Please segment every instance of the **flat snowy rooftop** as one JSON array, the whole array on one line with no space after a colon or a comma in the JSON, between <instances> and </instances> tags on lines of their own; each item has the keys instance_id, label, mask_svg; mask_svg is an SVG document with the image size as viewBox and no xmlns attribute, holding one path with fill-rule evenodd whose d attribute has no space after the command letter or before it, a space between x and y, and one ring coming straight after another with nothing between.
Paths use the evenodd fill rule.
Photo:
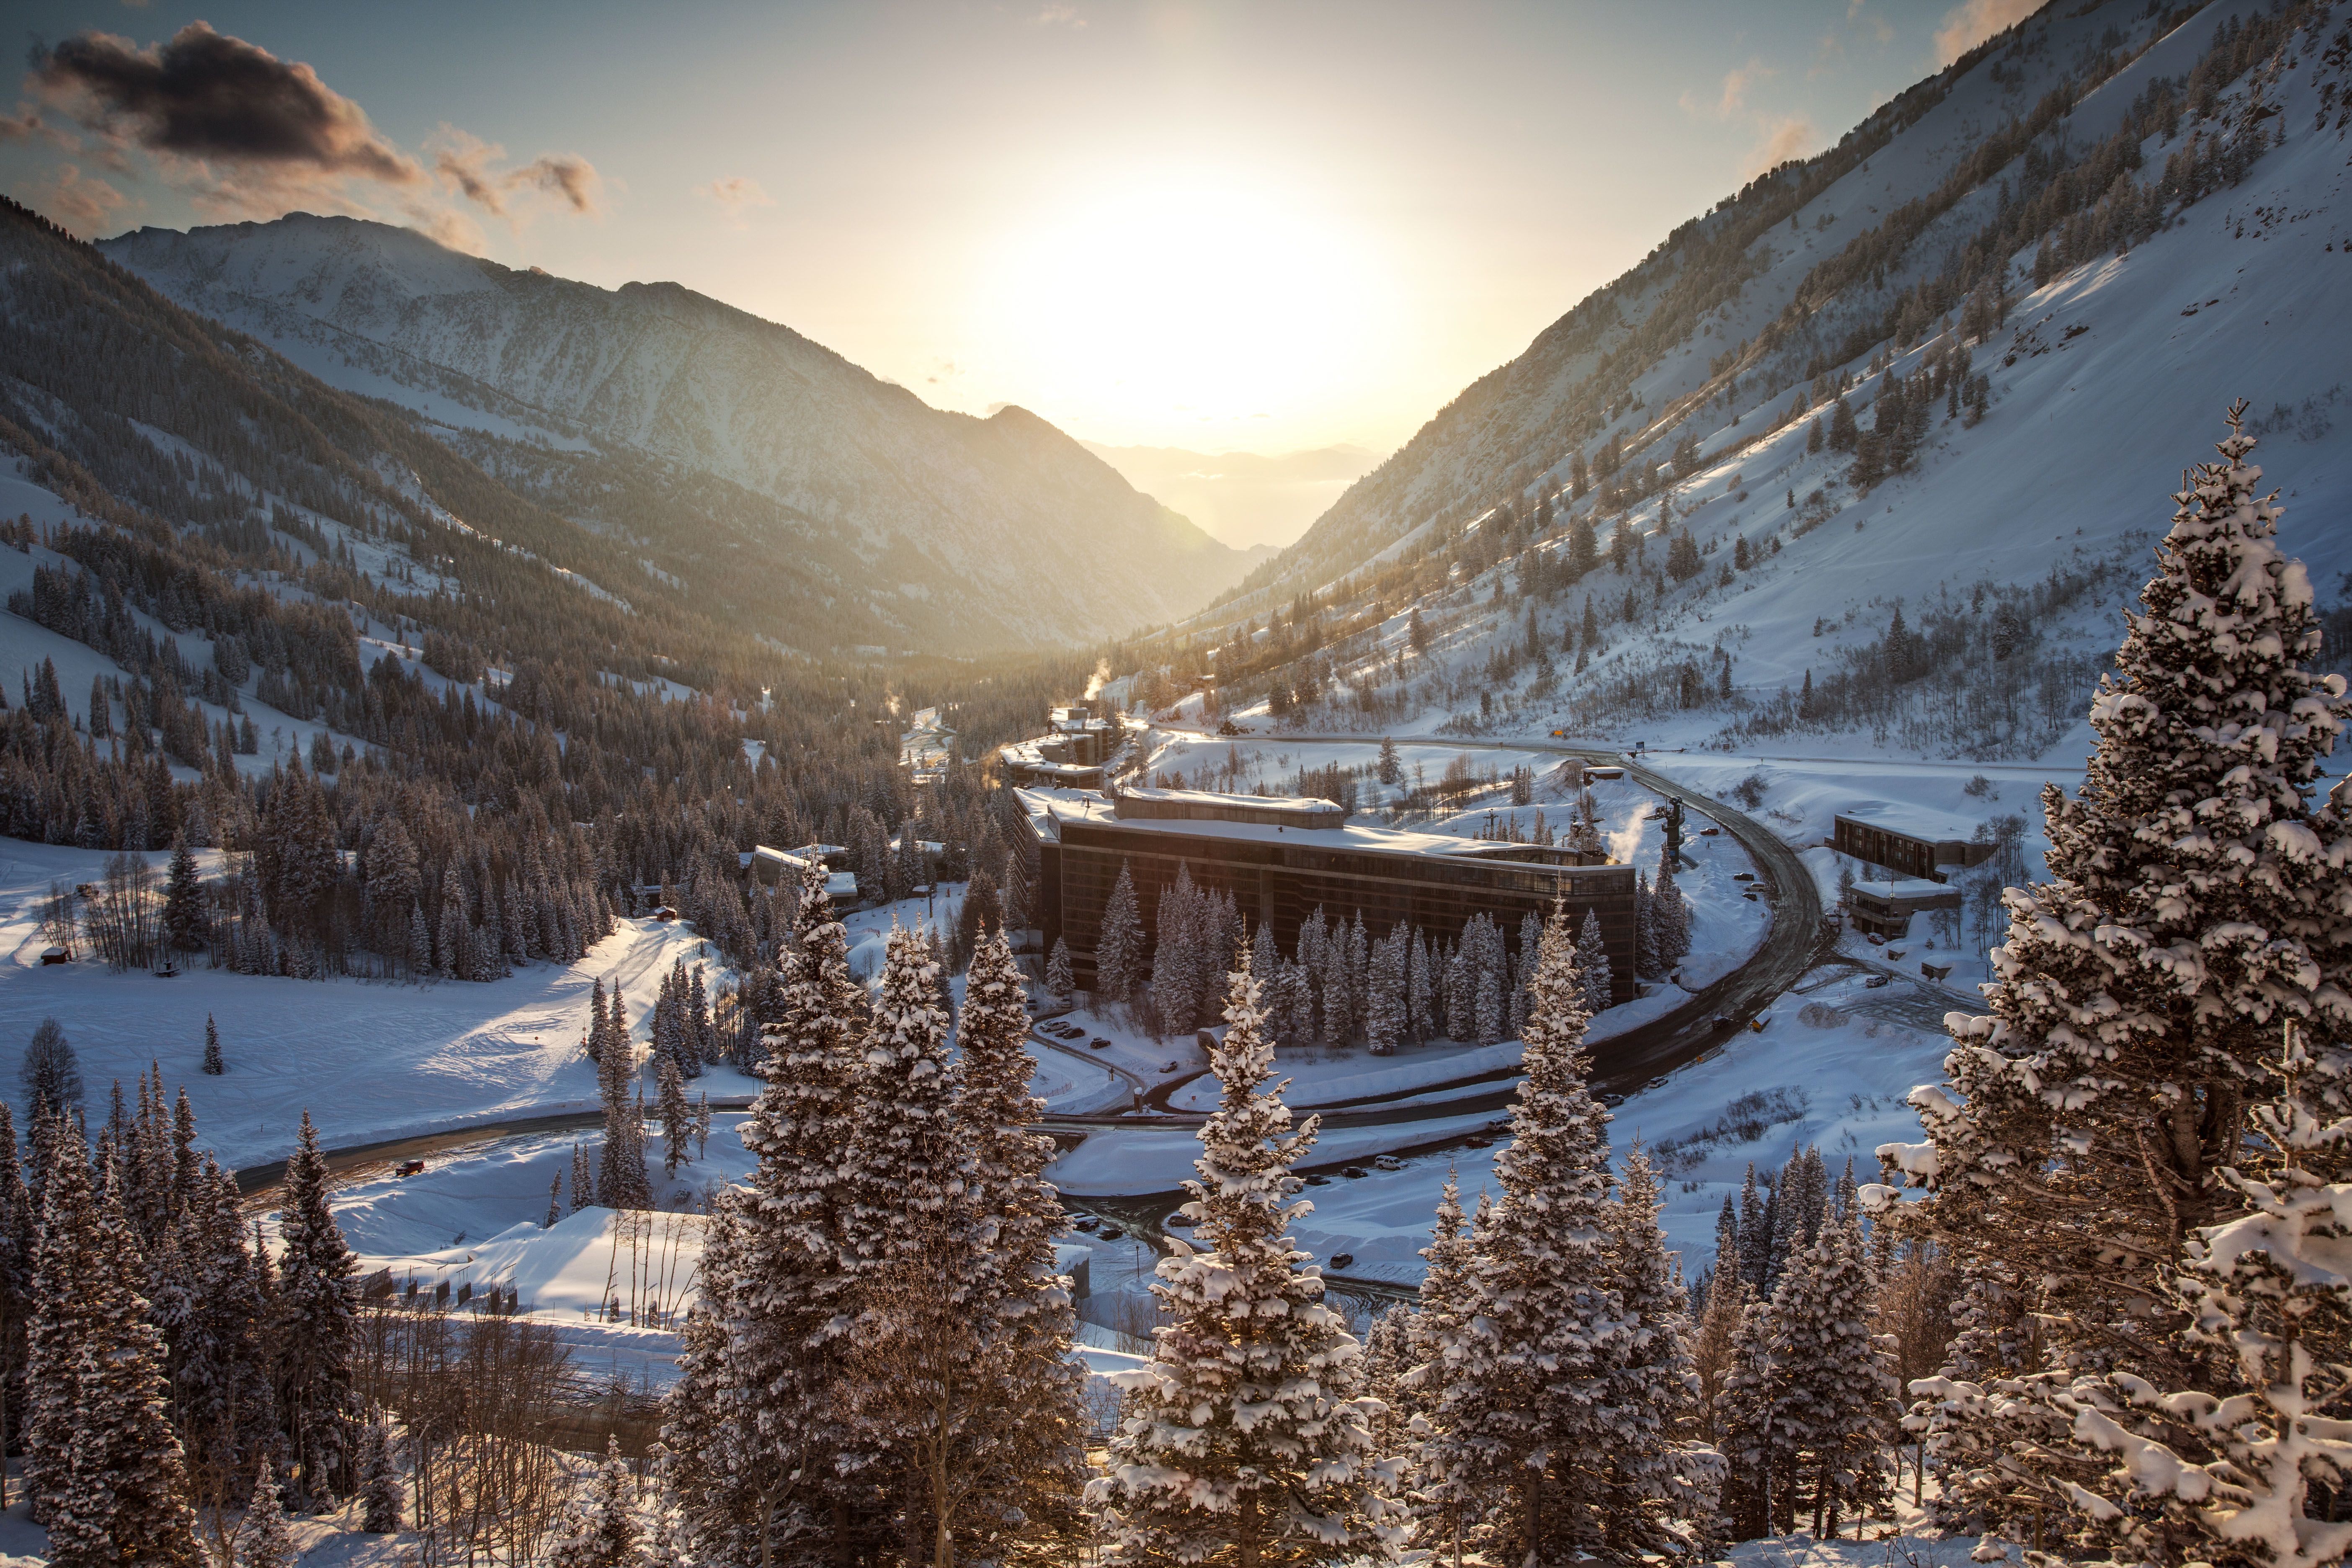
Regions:
<instances>
[{"instance_id":1,"label":"flat snowy rooftop","mask_svg":"<svg viewBox=\"0 0 2352 1568\"><path fill-rule=\"evenodd\" d=\"M1336 828L1307 828L1221 820L1118 817L1110 803L1084 792L1027 792L1024 795L1051 795L1042 806L1055 825L1077 823L1137 830L1164 836L1296 845L1335 850L1431 856L1472 856L1476 843L1456 836L1390 829L1352 824Z\"/></svg>"},{"instance_id":2,"label":"flat snowy rooftop","mask_svg":"<svg viewBox=\"0 0 2352 1568\"><path fill-rule=\"evenodd\" d=\"M1937 842L1969 840L1984 819L1915 803L1865 800L1840 805L1834 814L1876 827Z\"/></svg>"}]
</instances>

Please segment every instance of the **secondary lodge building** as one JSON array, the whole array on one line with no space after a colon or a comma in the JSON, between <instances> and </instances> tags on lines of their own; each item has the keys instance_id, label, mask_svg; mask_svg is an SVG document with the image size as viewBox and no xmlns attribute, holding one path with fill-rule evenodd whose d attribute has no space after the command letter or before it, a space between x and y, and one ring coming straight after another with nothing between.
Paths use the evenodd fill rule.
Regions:
<instances>
[{"instance_id":1,"label":"secondary lodge building","mask_svg":"<svg viewBox=\"0 0 2352 1568\"><path fill-rule=\"evenodd\" d=\"M1130 869L1145 929L1156 941L1159 899L1185 866L1194 884L1231 895L1252 929L1269 921L1282 952L1294 952L1301 923L1319 907L1329 918L1351 920L1360 910L1370 933L1383 937L1400 921L1450 941L1478 912L1494 917L1515 949L1525 914L1547 915L1559 894L1577 922L1591 909L1600 921L1618 1003L1633 998L1635 872L1590 852L1349 825L1340 806L1328 800L1122 788L1110 796L1084 790L1014 788L1008 792L1019 816L1008 868L1018 906L1027 910L1045 952L1066 941L1079 984L1093 986L1095 949L1102 918L1122 864Z\"/></svg>"}]
</instances>

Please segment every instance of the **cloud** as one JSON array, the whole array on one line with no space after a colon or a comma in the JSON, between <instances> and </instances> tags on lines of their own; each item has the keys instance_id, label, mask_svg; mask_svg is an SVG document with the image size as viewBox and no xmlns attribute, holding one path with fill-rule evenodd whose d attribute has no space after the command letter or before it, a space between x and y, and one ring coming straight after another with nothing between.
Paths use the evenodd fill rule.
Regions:
<instances>
[{"instance_id":1,"label":"cloud","mask_svg":"<svg viewBox=\"0 0 2352 1568\"><path fill-rule=\"evenodd\" d=\"M1066 26L1075 28L1085 28L1087 21L1075 5L1065 4L1048 4L1042 6L1032 20L1037 26Z\"/></svg>"},{"instance_id":2,"label":"cloud","mask_svg":"<svg viewBox=\"0 0 2352 1568\"><path fill-rule=\"evenodd\" d=\"M602 188L601 176L587 160L575 154L543 155L509 177L510 186L531 184L545 192L560 195L576 215L593 216L599 211L597 199Z\"/></svg>"},{"instance_id":3,"label":"cloud","mask_svg":"<svg viewBox=\"0 0 2352 1568\"><path fill-rule=\"evenodd\" d=\"M1948 66L1971 48L2040 10L2043 0L1966 0L1947 15L1933 37L1939 64Z\"/></svg>"},{"instance_id":4,"label":"cloud","mask_svg":"<svg viewBox=\"0 0 2352 1568\"><path fill-rule=\"evenodd\" d=\"M509 198L514 193L536 190L555 196L574 214L594 216L598 211L602 183L595 168L585 159L572 154L547 154L518 169L493 168L508 157L502 145L485 142L460 129L444 123L428 144L436 172L457 195L499 216L510 217Z\"/></svg>"},{"instance_id":5,"label":"cloud","mask_svg":"<svg viewBox=\"0 0 2352 1568\"><path fill-rule=\"evenodd\" d=\"M142 48L118 36L89 30L33 56L34 81L54 106L90 129L123 143L182 159L365 179L396 186L415 186L425 178L422 167L379 134L357 104L329 89L305 63L288 62L200 21L190 23L167 42Z\"/></svg>"},{"instance_id":6,"label":"cloud","mask_svg":"<svg viewBox=\"0 0 2352 1568\"><path fill-rule=\"evenodd\" d=\"M1748 61L1726 73L1713 101L1687 90L1679 97L1681 107L1688 113L1728 120L1746 109L1748 91L1753 85L1778 74L1778 68L1752 56Z\"/></svg>"},{"instance_id":7,"label":"cloud","mask_svg":"<svg viewBox=\"0 0 2352 1568\"><path fill-rule=\"evenodd\" d=\"M1784 163L1802 156L1819 142L1819 135L1811 119L1801 115L1775 118L1768 122L1764 139L1750 151L1743 165L1742 179L1750 178Z\"/></svg>"},{"instance_id":8,"label":"cloud","mask_svg":"<svg viewBox=\"0 0 2352 1568\"><path fill-rule=\"evenodd\" d=\"M61 163L51 177L32 188L33 205L66 228L87 237L108 221L110 215L128 205L124 195L102 179L85 178L77 164Z\"/></svg>"},{"instance_id":9,"label":"cloud","mask_svg":"<svg viewBox=\"0 0 2352 1568\"><path fill-rule=\"evenodd\" d=\"M774 201L754 179L742 176L724 176L693 188L693 194L708 198L719 205L734 226L743 227L747 214L752 209L776 205Z\"/></svg>"}]
</instances>

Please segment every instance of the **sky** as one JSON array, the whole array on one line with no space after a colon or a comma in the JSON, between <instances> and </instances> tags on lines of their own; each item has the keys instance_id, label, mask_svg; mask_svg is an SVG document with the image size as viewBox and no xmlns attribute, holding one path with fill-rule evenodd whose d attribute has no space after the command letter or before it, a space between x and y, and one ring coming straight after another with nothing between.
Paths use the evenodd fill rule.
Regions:
<instances>
[{"instance_id":1,"label":"sky","mask_svg":"<svg viewBox=\"0 0 2352 1568\"><path fill-rule=\"evenodd\" d=\"M981 414L1013 402L1097 443L1274 454L1348 444L1383 454L1583 297L1771 163L1819 151L1907 84L2032 8L2030 0L1658 0L1640 5L1097 3L1094 0L784 5L121 4L121 0L16 0L23 77L0 91L0 190L86 236L330 211L412 225L476 254L602 285L670 279L794 329L942 407Z\"/></svg>"}]
</instances>

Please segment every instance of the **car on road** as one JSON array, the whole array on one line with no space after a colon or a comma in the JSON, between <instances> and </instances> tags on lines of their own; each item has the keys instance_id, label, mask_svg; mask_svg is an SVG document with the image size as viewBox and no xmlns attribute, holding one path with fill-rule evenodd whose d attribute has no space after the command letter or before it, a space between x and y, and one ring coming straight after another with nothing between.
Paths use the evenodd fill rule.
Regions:
<instances>
[{"instance_id":1,"label":"car on road","mask_svg":"<svg viewBox=\"0 0 2352 1568\"><path fill-rule=\"evenodd\" d=\"M1099 1234L1099 1238L1108 1241L1114 1241L1124 1238L1126 1233L1119 1226L1110 1226L1103 1228Z\"/></svg>"},{"instance_id":2,"label":"car on road","mask_svg":"<svg viewBox=\"0 0 2352 1568\"><path fill-rule=\"evenodd\" d=\"M1491 1147L1494 1142L1493 1137L1484 1134L1477 1134L1464 1140L1466 1147L1481 1149Z\"/></svg>"},{"instance_id":3,"label":"car on road","mask_svg":"<svg viewBox=\"0 0 2352 1568\"><path fill-rule=\"evenodd\" d=\"M1107 1048L1113 1043L1107 1037L1096 1037L1089 1041L1089 1048L1097 1050Z\"/></svg>"},{"instance_id":4,"label":"car on road","mask_svg":"<svg viewBox=\"0 0 2352 1568\"><path fill-rule=\"evenodd\" d=\"M1891 977L1883 973L1873 973L1865 978L1864 984L1865 988L1873 989L1883 988L1889 984Z\"/></svg>"},{"instance_id":5,"label":"car on road","mask_svg":"<svg viewBox=\"0 0 2352 1568\"><path fill-rule=\"evenodd\" d=\"M1310 1173L1302 1178L1304 1184L1310 1186L1318 1186L1329 1184L1331 1177L1321 1173Z\"/></svg>"},{"instance_id":6,"label":"car on road","mask_svg":"<svg viewBox=\"0 0 2352 1568\"><path fill-rule=\"evenodd\" d=\"M1335 1269L1344 1269L1351 1266L1355 1260L1352 1253L1337 1253L1330 1256L1329 1266Z\"/></svg>"},{"instance_id":7,"label":"car on road","mask_svg":"<svg viewBox=\"0 0 2352 1568\"><path fill-rule=\"evenodd\" d=\"M1163 1222L1163 1226L1169 1228L1190 1228L1198 1222L1180 1210L1170 1215Z\"/></svg>"},{"instance_id":8,"label":"car on road","mask_svg":"<svg viewBox=\"0 0 2352 1568\"><path fill-rule=\"evenodd\" d=\"M1370 1173L1366 1168L1359 1166L1349 1166L1342 1169L1339 1173L1343 1177L1349 1179L1362 1179Z\"/></svg>"},{"instance_id":9,"label":"car on road","mask_svg":"<svg viewBox=\"0 0 2352 1568\"><path fill-rule=\"evenodd\" d=\"M1717 1015L1712 1020L1712 1026L1718 1031L1735 1029L1738 1026L1737 1020L1731 1015Z\"/></svg>"},{"instance_id":10,"label":"car on road","mask_svg":"<svg viewBox=\"0 0 2352 1568\"><path fill-rule=\"evenodd\" d=\"M1613 1109L1624 1104L1625 1097L1622 1093L1609 1092L1601 1094L1598 1098L1604 1108Z\"/></svg>"}]
</instances>

